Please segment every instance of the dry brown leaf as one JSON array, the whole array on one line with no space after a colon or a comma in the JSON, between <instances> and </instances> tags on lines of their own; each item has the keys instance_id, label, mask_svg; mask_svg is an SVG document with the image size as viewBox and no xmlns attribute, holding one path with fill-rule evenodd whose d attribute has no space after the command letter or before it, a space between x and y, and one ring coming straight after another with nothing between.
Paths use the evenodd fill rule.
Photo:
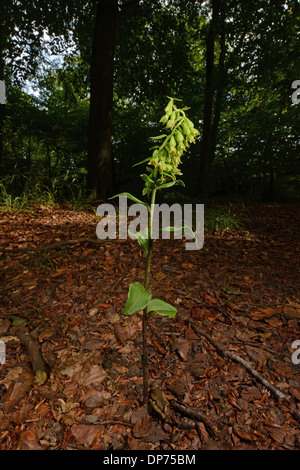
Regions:
<instances>
[{"instance_id":1,"label":"dry brown leaf","mask_svg":"<svg viewBox=\"0 0 300 470\"><path fill-rule=\"evenodd\" d=\"M96 365L92 365L89 370L89 371L84 370L77 374L76 379L78 384L82 385L83 386L89 386L89 385L93 386L101 384L105 379L107 377L107 373L105 371L102 366Z\"/></svg>"},{"instance_id":2,"label":"dry brown leaf","mask_svg":"<svg viewBox=\"0 0 300 470\"><path fill-rule=\"evenodd\" d=\"M281 444L284 442L285 436L287 430L285 428L281 427L282 428L273 428L269 430L269 434L272 438L275 441Z\"/></svg>"},{"instance_id":3,"label":"dry brown leaf","mask_svg":"<svg viewBox=\"0 0 300 470\"><path fill-rule=\"evenodd\" d=\"M289 387L289 390L292 395L298 400L300 401L300 388L294 387Z\"/></svg>"},{"instance_id":4,"label":"dry brown leaf","mask_svg":"<svg viewBox=\"0 0 300 470\"><path fill-rule=\"evenodd\" d=\"M149 415L147 407L147 405L144 405L134 410L131 416L131 423L134 424L140 419Z\"/></svg>"},{"instance_id":5,"label":"dry brown leaf","mask_svg":"<svg viewBox=\"0 0 300 470\"><path fill-rule=\"evenodd\" d=\"M150 433L152 425L152 417L150 416L145 416L137 420L133 428L133 433L134 437L139 438L145 437L146 436Z\"/></svg>"},{"instance_id":6,"label":"dry brown leaf","mask_svg":"<svg viewBox=\"0 0 300 470\"><path fill-rule=\"evenodd\" d=\"M23 397L31 387L34 382L34 377L32 373L28 369L24 368L22 372L22 381L14 383L8 390L2 399L2 402L4 402L3 409L5 413L10 413L17 404Z\"/></svg>"},{"instance_id":7,"label":"dry brown leaf","mask_svg":"<svg viewBox=\"0 0 300 470\"><path fill-rule=\"evenodd\" d=\"M83 445L92 446L96 439L100 437L100 436L104 431L104 426L102 425L94 425L78 424L74 424L71 428L71 430L72 434L77 441Z\"/></svg>"},{"instance_id":8,"label":"dry brown leaf","mask_svg":"<svg viewBox=\"0 0 300 470\"><path fill-rule=\"evenodd\" d=\"M1 320L0 323L0 336L5 335L6 335L7 332L11 324L12 323L8 320Z\"/></svg>"},{"instance_id":9,"label":"dry brown leaf","mask_svg":"<svg viewBox=\"0 0 300 470\"><path fill-rule=\"evenodd\" d=\"M288 319L295 319L300 318L300 304L299 304L291 302L287 305L284 305L283 310Z\"/></svg>"},{"instance_id":10,"label":"dry brown leaf","mask_svg":"<svg viewBox=\"0 0 300 470\"><path fill-rule=\"evenodd\" d=\"M114 333L117 340L121 345L124 345L128 339L129 338L129 334L128 330L124 327L118 324L116 324L114 328Z\"/></svg>"},{"instance_id":11,"label":"dry brown leaf","mask_svg":"<svg viewBox=\"0 0 300 470\"><path fill-rule=\"evenodd\" d=\"M241 393L241 398L249 402L259 399L261 399L262 396L260 390L256 387L245 388Z\"/></svg>"},{"instance_id":12,"label":"dry brown leaf","mask_svg":"<svg viewBox=\"0 0 300 470\"><path fill-rule=\"evenodd\" d=\"M39 443L33 441L25 440L21 442L20 447L21 450L44 450L44 446L43 448Z\"/></svg>"},{"instance_id":13,"label":"dry brown leaf","mask_svg":"<svg viewBox=\"0 0 300 470\"><path fill-rule=\"evenodd\" d=\"M184 361L187 361L187 357L190 346L190 342L183 338L179 338L175 340L173 344L173 349L178 351L179 354Z\"/></svg>"},{"instance_id":14,"label":"dry brown leaf","mask_svg":"<svg viewBox=\"0 0 300 470\"><path fill-rule=\"evenodd\" d=\"M266 308L261 308L255 311L249 313L249 317L254 320L263 320L268 319L277 313L278 312L274 309L270 307Z\"/></svg>"},{"instance_id":15,"label":"dry brown leaf","mask_svg":"<svg viewBox=\"0 0 300 470\"><path fill-rule=\"evenodd\" d=\"M153 277L158 281L160 281L166 277L166 274L161 271L158 272L153 275Z\"/></svg>"},{"instance_id":16,"label":"dry brown leaf","mask_svg":"<svg viewBox=\"0 0 300 470\"><path fill-rule=\"evenodd\" d=\"M168 434L166 434L158 423L152 422L151 430L150 431L146 436L141 438L142 441L145 442L154 442L152 443L158 442L162 440L164 440L168 438Z\"/></svg>"},{"instance_id":17,"label":"dry brown leaf","mask_svg":"<svg viewBox=\"0 0 300 470\"><path fill-rule=\"evenodd\" d=\"M239 428L235 425L233 427L234 432L239 438L243 440L252 442L257 440L257 438L253 433L249 432L246 431Z\"/></svg>"},{"instance_id":18,"label":"dry brown leaf","mask_svg":"<svg viewBox=\"0 0 300 470\"><path fill-rule=\"evenodd\" d=\"M195 422L198 433L200 438L202 442L202 443L206 443L210 438L210 437L205 427L204 423L200 422Z\"/></svg>"},{"instance_id":19,"label":"dry brown leaf","mask_svg":"<svg viewBox=\"0 0 300 470\"><path fill-rule=\"evenodd\" d=\"M37 433L36 429L32 427L33 428L29 428L21 433L20 437L20 441L32 441L37 442Z\"/></svg>"}]
</instances>

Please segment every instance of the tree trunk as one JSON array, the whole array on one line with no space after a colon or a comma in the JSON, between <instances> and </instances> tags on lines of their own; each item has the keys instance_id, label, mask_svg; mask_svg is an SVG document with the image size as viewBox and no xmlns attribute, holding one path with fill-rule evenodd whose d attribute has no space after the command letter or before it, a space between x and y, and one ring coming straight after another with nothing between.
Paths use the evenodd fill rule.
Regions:
<instances>
[{"instance_id":1,"label":"tree trunk","mask_svg":"<svg viewBox=\"0 0 300 470\"><path fill-rule=\"evenodd\" d=\"M206 40L206 74L205 97L204 107L203 128L201 148L201 154L200 175L197 189L197 193L203 197L205 197L207 190L207 180L209 168L210 149L211 139L211 132L213 115L214 95L214 61L215 49L216 27L219 11L219 0L212 0L212 16Z\"/></svg>"},{"instance_id":2,"label":"tree trunk","mask_svg":"<svg viewBox=\"0 0 300 470\"><path fill-rule=\"evenodd\" d=\"M1 104L0 105L0 170L2 174L3 168L3 134L4 128L5 108L5 104L3 103ZM2 80L3 82L4 76L4 61L1 56L0 59L0 80ZM0 56L2 51L0 49Z\"/></svg>"},{"instance_id":3,"label":"tree trunk","mask_svg":"<svg viewBox=\"0 0 300 470\"><path fill-rule=\"evenodd\" d=\"M210 146L209 153L209 171L210 171L214 160L217 144L217 140L222 107L224 91L226 87L227 75L227 71L225 65L226 48L225 37L225 24L224 9L224 5L221 6L219 29L220 33L220 51L218 67L218 73L216 89L214 109L214 114L211 126Z\"/></svg>"},{"instance_id":4,"label":"tree trunk","mask_svg":"<svg viewBox=\"0 0 300 470\"><path fill-rule=\"evenodd\" d=\"M98 0L97 5L96 21L92 49L90 72L90 85L91 89L90 98L90 107L88 141L88 164L87 187L89 201L106 200L114 191L113 177L112 146L111 142L112 136L113 87L113 69L116 37L116 33L118 10L118 0Z\"/></svg>"}]
</instances>

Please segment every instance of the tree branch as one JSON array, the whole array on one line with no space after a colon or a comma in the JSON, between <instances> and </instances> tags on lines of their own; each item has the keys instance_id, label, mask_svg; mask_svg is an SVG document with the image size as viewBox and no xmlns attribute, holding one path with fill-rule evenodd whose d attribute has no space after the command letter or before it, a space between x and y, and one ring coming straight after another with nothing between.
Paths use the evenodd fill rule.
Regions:
<instances>
[{"instance_id":1,"label":"tree branch","mask_svg":"<svg viewBox=\"0 0 300 470\"><path fill-rule=\"evenodd\" d=\"M228 350L219 342L213 338L207 333L203 330L192 324L190 325L196 333L206 338L222 356L232 360L241 364L245 367L248 371L253 376L270 391L275 398L280 402L285 402L292 405L292 400L290 396L287 395L269 382L264 376L254 369L251 363L234 353ZM291 415L298 421L300 422L300 414L294 407L290 411ZM186 322L190 320L181 315L177 317Z\"/></svg>"}]
</instances>

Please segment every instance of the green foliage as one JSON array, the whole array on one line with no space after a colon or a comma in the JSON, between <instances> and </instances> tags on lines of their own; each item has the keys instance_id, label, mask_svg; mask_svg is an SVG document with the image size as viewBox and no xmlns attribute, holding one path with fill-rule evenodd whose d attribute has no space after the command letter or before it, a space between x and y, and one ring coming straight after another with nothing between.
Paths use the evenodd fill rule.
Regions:
<instances>
[{"instance_id":1,"label":"green foliage","mask_svg":"<svg viewBox=\"0 0 300 470\"><path fill-rule=\"evenodd\" d=\"M11 315L10 318L12 322L11 325L14 326L19 326L25 323L27 320L16 315Z\"/></svg>"},{"instance_id":2,"label":"green foliage","mask_svg":"<svg viewBox=\"0 0 300 470\"><path fill-rule=\"evenodd\" d=\"M168 303L160 299L151 299L147 305L147 310L148 316L151 312L155 312L158 314L162 316L167 316L171 318L175 317L177 312L177 309Z\"/></svg>"},{"instance_id":3,"label":"green foliage","mask_svg":"<svg viewBox=\"0 0 300 470\"><path fill-rule=\"evenodd\" d=\"M231 207L227 209L222 208L216 209L212 209L205 211L205 219L204 223L205 225L205 229L211 231L221 231L228 230L233 231L242 229L244 225L244 218L235 213Z\"/></svg>"},{"instance_id":4,"label":"green foliage","mask_svg":"<svg viewBox=\"0 0 300 470\"><path fill-rule=\"evenodd\" d=\"M8 194L5 185L2 183L0 183L0 209L1 211L10 212L22 209L24 205L24 202L21 197L15 196L17 197L14 197L10 194Z\"/></svg>"},{"instance_id":5,"label":"green foliage","mask_svg":"<svg viewBox=\"0 0 300 470\"><path fill-rule=\"evenodd\" d=\"M88 115L89 111L89 63L97 2L59 0L32 2L22 0L1 3L0 73L7 85L7 100L4 134L3 159L0 164L3 175L24 174L31 176L17 178L15 188L5 188L12 201L6 195L7 205L16 205L26 186L33 188L37 182L42 188L47 187L56 201L70 201L74 207L81 205L84 197L85 176L80 169L86 169ZM251 2L223 2L215 40L213 88L216 107L220 102L220 117L215 153L211 155L208 198L218 197L222 200L298 200L297 183L299 172L299 106L291 106L291 83L300 76L297 50L298 6L295 0L268 2L255 1ZM212 2L173 0L167 3L160 0L149 2L136 2L125 7L125 2L119 2L118 32L115 59L113 151L117 191L144 186L145 179L151 185L150 175L146 170L143 182L137 181L138 168L131 165L147 157L147 141L153 132L166 95L180 97L191 105L190 119L198 125L204 114L206 43L210 23ZM200 174L201 148L198 144L187 149L181 168L190 183L181 194L182 198L195 195ZM28 78L35 91L34 96L23 86ZM220 62L224 32L225 53L223 69ZM180 188L177 182L171 190L177 201ZM60 55L59 65L48 58L52 53ZM170 163L165 159L162 163L166 170ZM45 30L50 36L50 40L43 39ZM172 197L171 192L157 197ZM223 89L220 100L216 92Z\"/></svg>"},{"instance_id":6,"label":"green foliage","mask_svg":"<svg viewBox=\"0 0 300 470\"><path fill-rule=\"evenodd\" d=\"M147 323L152 313L172 318L176 315L177 309L168 303L160 299L152 299L149 284L150 271L153 242L151 236L153 217L155 205L156 192L169 188L177 184L183 184L182 180L177 180L176 176L182 174L178 168L181 161L181 157L191 143L195 143L195 138L199 133L194 127L193 123L187 118L185 111L189 108L178 108L174 102L174 98L170 98L168 103L164 110L165 114L159 121L163 123L166 132L153 138L157 142L163 142L149 150L153 150L152 156L138 163L137 165L148 163L147 169L148 175L144 173L140 175L144 183L143 195L150 201L150 204L144 202L127 192L124 192L113 197L121 196L125 196L134 202L144 205L148 211L148 227L142 232L135 236L147 257L145 273L145 287L139 282L132 283L129 288L128 298L123 313L125 315L133 315L143 310L143 355L142 360L143 368L144 386L143 397L145 404L148 399L148 372L147 349ZM173 231L177 229L174 227L168 227L164 230Z\"/></svg>"},{"instance_id":7,"label":"green foliage","mask_svg":"<svg viewBox=\"0 0 300 470\"><path fill-rule=\"evenodd\" d=\"M138 282L131 284L129 289L128 298L123 314L129 316L139 312L145 308L149 302L151 298L151 293L148 289L147 291L142 284Z\"/></svg>"}]
</instances>

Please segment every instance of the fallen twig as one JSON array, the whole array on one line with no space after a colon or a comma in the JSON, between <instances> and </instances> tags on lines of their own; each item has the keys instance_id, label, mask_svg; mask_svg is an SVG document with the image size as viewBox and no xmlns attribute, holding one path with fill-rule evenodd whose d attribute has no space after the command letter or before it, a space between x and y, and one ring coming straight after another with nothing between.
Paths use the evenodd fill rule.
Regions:
<instances>
[{"instance_id":1,"label":"fallen twig","mask_svg":"<svg viewBox=\"0 0 300 470\"><path fill-rule=\"evenodd\" d=\"M37 384L41 385L47 381L48 375L48 369L44 361L40 352L37 344L27 329L23 324L17 329L16 335L26 348L30 357L32 365L32 368L35 373L35 380Z\"/></svg>"},{"instance_id":2,"label":"fallen twig","mask_svg":"<svg viewBox=\"0 0 300 470\"><path fill-rule=\"evenodd\" d=\"M182 405L173 400L173 401L170 402L171 407L177 411L178 411L183 415L196 421L198 421L203 422L208 432L211 436L211 437L216 438L218 434L219 431L217 425L210 420L205 414L198 410L191 409L184 405Z\"/></svg>"},{"instance_id":3,"label":"fallen twig","mask_svg":"<svg viewBox=\"0 0 300 470\"><path fill-rule=\"evenodd\" d=\"M177 318L190 323L194 331L198 334L206 338L222 356L232 360L241 364L261 383L268 389L279 402L285 402L291 404L293 399L280 390L275 386L270 383L262 374L255 370L251 363L236 354L231 351L227 350L221 343L213 338L207 333L203 330L191 323L189 319L185 317L181 315ZM300 422L300 413L295 409L293 407L290 411L291 414L296 420Z\"/></svg>"},{"instance_id":4,"label":"fallen twig","mask_svg":"<svg viewBox=\"0 0 300 470\"><path fill-rule=\"evenodd\" d=\"M116 420L106 419L108 420L96 421L91 424L98 425L100 424L105 425L119 425L131 428L133 428L134 425L132 423L125 421L120 420Z\"/></svg>"}]
</instances>

